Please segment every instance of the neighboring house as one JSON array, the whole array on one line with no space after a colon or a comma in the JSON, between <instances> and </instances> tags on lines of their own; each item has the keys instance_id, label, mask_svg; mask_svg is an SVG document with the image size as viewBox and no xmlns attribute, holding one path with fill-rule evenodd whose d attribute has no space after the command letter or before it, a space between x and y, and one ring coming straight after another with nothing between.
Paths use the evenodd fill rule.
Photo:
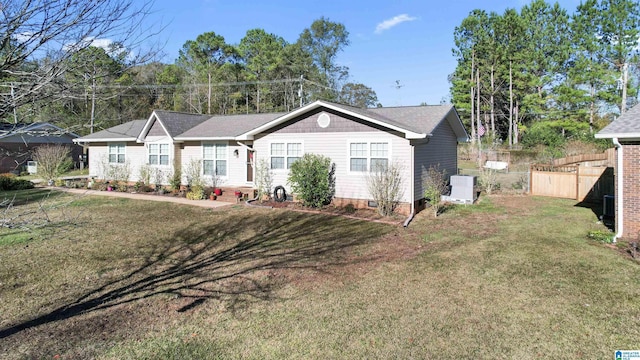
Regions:
<instances>
[{"instance_id":1,"label":"neighboring house","mask_svg":"<svg viewBox=\"0 0 640 360\"><path fill-rule=\"evenodd\" d=\"M615 185L616 221L616 238L637 239L640 234L640 105L636 105L596 134L595 137L601 139L611 139L616 147Z\"/></svg>"},{"instance_id":2,"label":"neighboring house","mask_svg":"<svg viewBox=\"0 0 640 360\"><path fill-rule=\"evenodd\" d=\"M82 154L82 147L74 144L73 140L79 136L49 123L32 123L30 124L0 124L0 173L15 172L20 172L24 170L28 160L32 160L32 153L34 149L41 145L62 144L70 148L73 161L77 162Z\"/></svg>"},{"instance_id":3,"label":"neighboring house","mask_svg":"<svg viewBox=\"0 0 640 360\"><path fill-rule=\"evenodd\" d=\"M89 147L90 155L90 175L104 179L104 168L108 166L130 167L131 172L130 181L137 181L140 167L147 165L162 170L168 177L176 166L180 166L183 174L192 161L200 162L205 180L217 173L225 187L253 186L256 163L261 159L266 160L273 174L273 186L282 185L288 190L287 178L290 165L305 153L315 153L329 157L335 165L335 204L352 203L359 207L365 207L371 199L365 182L373 164L380 163L386 164L397 163L402 167L404 191L401 202L402 212L408 213L423 205L424 181L431 166L437 166L449 176L457 173L457 142L469 139L453 105L361 109L324 101L317 101L287 113L215 116L187 114L155 110L147 120L137 120L74 140Z\"/></svg>"}]
</instances>

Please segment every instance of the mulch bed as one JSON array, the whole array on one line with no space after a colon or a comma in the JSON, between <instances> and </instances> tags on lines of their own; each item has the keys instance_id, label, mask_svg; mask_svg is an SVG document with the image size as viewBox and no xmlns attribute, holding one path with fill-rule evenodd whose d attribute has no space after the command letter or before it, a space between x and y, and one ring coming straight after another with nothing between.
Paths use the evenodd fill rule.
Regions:
<instances>
[{"instance_id":1,"label":"mulch bed","mask_svg":"<svg viewBox=\"0 0 640 360\"><path fill-rule=\"evenodd\" d=\"M370 209L355 209L352 207L340 207L329 204L320 208L305 207L299 202L290 201L278 202L272 200L267 201L257 201L249 202L249 205L279 209L283 209L302 212L328 215L337 216L341 216L349 218L395 225L402 225L406 218L407 217L397 214L390 217L381 216L376 210Z\"/></svg>"}]
</instances>

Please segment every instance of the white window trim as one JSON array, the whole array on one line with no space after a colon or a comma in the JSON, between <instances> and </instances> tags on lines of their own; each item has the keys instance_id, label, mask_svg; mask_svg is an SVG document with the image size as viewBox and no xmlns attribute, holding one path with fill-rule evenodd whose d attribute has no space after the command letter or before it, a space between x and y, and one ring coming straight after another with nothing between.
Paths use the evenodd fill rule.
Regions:
<instances>
[{"instance_id":1,"label":"white window trim","mask_svg":"<svg viewBox=\"0 0 640 360\"><path fill-rule=\"evenodd\" d=\"M171 143L163 142L155 142L151 143L147 143L145 144L146 152L146 164L150 166L157 167L167 168L171 166L172 164L172 160L173 158L172 153L174 150ZM160 145L168 145L168 161L166 165L162 164L160 164ZM151 164L149 160L150 155L152 155L150 152L150 145L153 145L151 144L158 145L158 153L156 154L158 157L158 164Z\"/></svg>"},{"instance_id":2,"label":"white window trim","mask_svg":"<svg viewBox=\"0 0 640 360\"><path fill-rule=\"evenodd\" d=\"M107 155L108 163L111 164L126 164L127 158L127 148L126 143L122 142L116 142L114 143L109 143L107 146ZM124 149L124 162L118 162L117 159L117 155L120 154L116 152L116 162L111 162L111 147L113 146L122 146Z\"/></svg>"},{"instance_id":3,"label":"white window trim","mask_svg":"<svg viewBox=\"0 0 640 360\"><path fill-rule=\"evenodd\" d=\"M301 144L301 153L299 157L302 158L305 153L305 146L304 141L300 140L293 140L283 139L281 140L273 140L268 143L267 154L268 152L268 160L269 170L276 173L285 173L289 171L287 167L287 159L291 156L288 156L287 152L288 144ZM282 156L276 156L279 157L284 157L284 169L271 169L271 150L272 144L284 144L284 151L286 153Z\"/></svg>"},{"instance_id":4,"label":"white window trim","mask_svg":"<svg viewBox=\"0 0 640 360\"><path fill-rule=\"evenodd\" d=\"M389 166L392 162L392 151L393 141L390 139L378 139L374 138L372 139L352 138L347 140L346 149L346 161L347 173L350 175L368 176L371 172L371 143L387 143L388 149L387 159ZM351 149L350 145L353 143L366 143L367 148L367 153L366 157L367 161L367 171L363 172L351 170Z\"/></svg>"},{"instance_id":5,"label":"white window trim","mask_svg":"<svg viewBox=\"0 0 640 360\"><path fill-rule=\"evenodd\" d=\"M229 145L227 141L207 141L201 143L201 152L202 158L201 156L202 161L201 168L202 168L201 172L202 176L208 179L212 179L212 175L204 174L205 169L204 162L206 160L213 160L214 164L214 173L216 169L216 160L226 160L226 175L218 175L219 178L225 180L229 178L230 168L230 150L231 146ZM206 159L204 151L206 145L226 145L226 154L224 159L219 159L215 157L215 146L214 149L214 159Z\"/></svg>"}]
</instances>

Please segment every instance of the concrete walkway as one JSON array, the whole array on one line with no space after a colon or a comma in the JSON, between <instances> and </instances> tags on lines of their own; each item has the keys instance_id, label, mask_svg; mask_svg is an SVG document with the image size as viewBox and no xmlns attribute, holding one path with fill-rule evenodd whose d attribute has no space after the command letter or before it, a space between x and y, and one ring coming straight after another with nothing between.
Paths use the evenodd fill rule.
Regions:
<instances>
[{"instance_id":1,"label":"concrete walkway","mask_svg":"<svg viewBox=\"0 0 640 360\"><path fill-rule=\"evenodd\" d=\"M135 193L131 193L112 191L102 191L83 189L76 189L52 187L45 187L43 188L76 194L83 195L109 196L112 197L126 198L138 200L157 201L174 203L209 208L214 208L232 205L235 203L218 201L204 200L189 200L185 198L168 196Z\"/></svg>"}]
</instances>

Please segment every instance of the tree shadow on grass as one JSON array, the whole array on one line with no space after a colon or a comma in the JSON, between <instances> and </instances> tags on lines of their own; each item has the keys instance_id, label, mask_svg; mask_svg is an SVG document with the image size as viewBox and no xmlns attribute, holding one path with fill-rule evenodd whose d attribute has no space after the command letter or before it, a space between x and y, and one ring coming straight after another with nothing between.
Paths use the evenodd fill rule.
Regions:
<instances>
[{"instance_id":1,"label":"tree shadow on grass","mask_svg":"<svg viewBox=\"0 0 640 360\"><path fill-rule=\"evenodd\" d=\"M265 274L280 269L312 268L316 270L332 266L368 261L366 257L355 259L349 255L349 249L369 242L394 229L389 226L342 218L282 211L265 211L250 214L236 223L228 221L229 217L213 218L209 224L189 224L172 234L156 242L153 248L147 251L143 263L125 274L96 287L71 301L51 311L12 325L0 331L0 339L11 337L26 330L87 314L99 314L103 311L120 305L134 303L163 294L192 300L176 311L185 312L212 299L223 301L231 311L242 309L245 303L252 300L268 300L274 298L274 291L282 284Z\"/></svg>"}]
</instances>

